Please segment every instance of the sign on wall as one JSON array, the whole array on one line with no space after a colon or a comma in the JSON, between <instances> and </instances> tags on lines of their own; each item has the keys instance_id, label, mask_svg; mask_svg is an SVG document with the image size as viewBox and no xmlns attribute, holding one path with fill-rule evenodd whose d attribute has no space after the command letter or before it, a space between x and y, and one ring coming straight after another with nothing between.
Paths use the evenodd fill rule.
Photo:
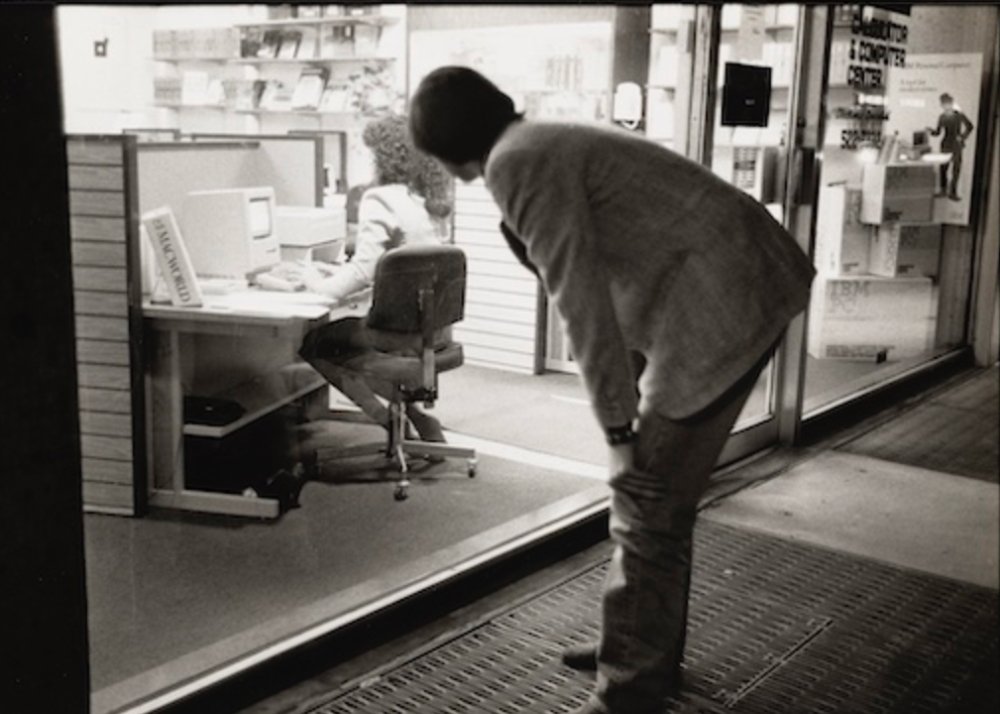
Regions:
<instances>
[{"instance_id":1,"label":"sign on wall","mask_svg":"<svg viewBox=\"0 0 1000 714\"><path fill-rule=\"evenodd\" d=\"M970 200L976 157L975 149L981 85L982 55L978 53L908 55L904 67L893 68L889 75L888 99L889 113L887 133L898 132L900 139L917 144L926 140L931 153L943 155L939 166L934 222L958 225L969 225Z\"/></svg>"}]
</instances>

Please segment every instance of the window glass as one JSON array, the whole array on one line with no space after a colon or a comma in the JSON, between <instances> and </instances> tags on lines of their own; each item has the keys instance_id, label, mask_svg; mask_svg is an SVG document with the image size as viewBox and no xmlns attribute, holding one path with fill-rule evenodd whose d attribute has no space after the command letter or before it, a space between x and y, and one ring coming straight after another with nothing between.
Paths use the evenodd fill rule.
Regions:
<instances>
[{"instance_id":1,"label":"window glass","mask_svg":"<svg viewBox=\"0 0 1000 714\"><path fill-rule=\"evenodd\" d=\"M982 67L980 35L981 8L909 5L903 7L846 5L835 8L824 144L816 222L815 265L819 274L814 284L808 331L805 412L812 415L965 344L973 252L971 222Z\"/></svg>"}]
</instances>

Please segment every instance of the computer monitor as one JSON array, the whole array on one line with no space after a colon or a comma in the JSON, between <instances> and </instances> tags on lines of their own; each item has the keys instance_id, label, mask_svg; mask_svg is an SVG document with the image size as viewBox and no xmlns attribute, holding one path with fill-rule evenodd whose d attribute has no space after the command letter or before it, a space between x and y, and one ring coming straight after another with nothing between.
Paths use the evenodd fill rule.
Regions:
<instances>
[{"instance_id":1,"label":"computer monitor","mask_svg":"<svg viewBox=\"0 0 1000 714\"><path fill-rule=\"evenodd\" d=\"M190 192L185 197L180 215L183 236L196 273L201 277L245 278L266 270L280 262L280 248L276 228L275 193L273 187L246 187Z\"/></svg>"}]
</instances>

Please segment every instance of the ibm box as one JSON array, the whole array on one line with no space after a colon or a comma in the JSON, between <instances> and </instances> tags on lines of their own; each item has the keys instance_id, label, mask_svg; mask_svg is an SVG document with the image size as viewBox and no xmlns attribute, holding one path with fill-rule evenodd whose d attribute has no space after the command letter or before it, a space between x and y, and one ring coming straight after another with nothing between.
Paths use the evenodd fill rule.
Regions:
<instances>
[{"instance_id":1,"label":"ibm box","mask_svg":"<svg viewBox=\"0 0 1000 714\"><path fill-rule=\"evenodd\" d=\"M868 271L875 275L890 277L905 276L936 277L939 269L942 230L940 225L910 225L895 223L889 223L878 227L872 240Z\"/></svg>"},{"instance_id":2,"label":"ibm box","mask_svg":"<svg viewBox=\"0 0 1000 714\"><path fill-rule=\"evenodd\" d=\"M807 347L810 355L817 358L858 359L874 359L878 353L884 351L889 359L899 359L921 355L934 347L937 311L937 294L931 278L922 277L887 278L878 276L820 276L814 282L810 308Z\"/></svg>"},{"instance_id":3,"label":"ibm box","mask_svg":"<svg viewBox=\"0 0 1000 714\"><path fill-rule=\"evenodd\" d=\"M818 272L827 276L865 274L868 270L872 229L861 222L861 211L862 199L861 190L843 185L826 185L820 189L815 252L815 262Z\"/></svg>"},{"instance_id":4,"label":"ibm box","mask_svg":"<svg viewBox=\"0 0 1000 714\"><path fill-rule=\"evenodd\" d=\"M866 164L863 169L863 192L861 221L870 224L879 224L890 221L925 223L932 221L937 167L928 163L907 163L903 164Z\"/></svg>"}]
</instances>

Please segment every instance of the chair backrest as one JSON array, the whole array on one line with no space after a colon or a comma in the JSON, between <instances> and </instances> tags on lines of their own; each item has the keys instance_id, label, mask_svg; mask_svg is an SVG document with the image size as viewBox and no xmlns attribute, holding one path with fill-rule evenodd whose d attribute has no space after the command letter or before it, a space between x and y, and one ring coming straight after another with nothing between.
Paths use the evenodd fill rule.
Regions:
<instances>
[{"instance_id":1,"label":"chair backrest","mask_svg":"<svg viewBox=\"0 0 1000 714\"><path fill-rule=\"evenodd\" d=\"M466 263L464 252L454 245L422 245L404 245L385 252L377 264L373 287L372 304L367 317L368 327L378 330L405 333L420 333L424 327L421 306L421 291L433 291L433 308L429 313L433 318L430 329L440 330L464 318Z\"/></svg>"}]
</instances>

